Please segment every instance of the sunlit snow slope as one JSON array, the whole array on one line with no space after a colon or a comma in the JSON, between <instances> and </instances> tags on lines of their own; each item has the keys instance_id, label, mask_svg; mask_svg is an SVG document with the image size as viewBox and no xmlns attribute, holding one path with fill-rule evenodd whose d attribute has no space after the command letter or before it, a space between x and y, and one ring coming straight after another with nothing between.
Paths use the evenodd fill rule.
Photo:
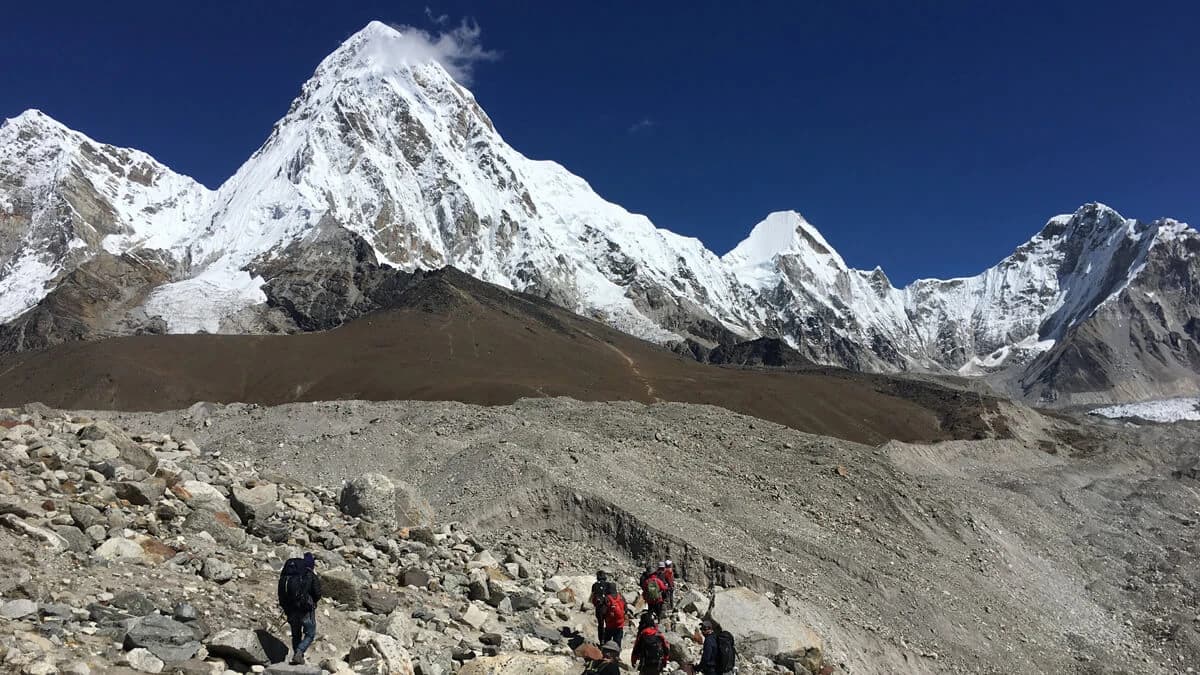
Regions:
<instances>
[{"instance_id":1,"label":"sunlit snow slope","mask_svg":"<svg viewBox=\"0 0 1200 675\"><path fill-rule=\"evenodd\" d=\"M248 319L274 302L269 283L289 261L305 267L337 255L329 233L341 232L366 245L374 262L406 270L453 266L486 281L539 295L640 337L665 343L689 338L708 345L765 336L779 336L813 361L867 370L924 370L986 376L1038 367L1034 377L1018 385L1044 399L1057 394L1040 384L1061 378L1055 353L1106 304L1118 304L1147 268L1161 269L1195 249L1196 231L1170 220L1141 224L1096 203L1050 220L1040 233L992 268L972 278L920 281L895 289L882 270L851 269L815 228L793 211L771 213L731 252L719 257L698 241L657 228L647 219L602 199L581 179L554 162L527 159L507 144L474 98L435 61L413 59L405 34L374 21L324 60L260 149L215 193L140 153L99 144L33 110L6 122L0 132L0 321L19 325L20 338L0 345L43 345L26 337L92 300L86 286L106 268L127 271L153 258L154 281L140 294L123 287L94 301L119 296L133 321L106 324L106 330L247 331L261 325ZM1170 342L1173 332L1195 341L1182 326L1159 326L1154 339ZM1176 345L1172 365L1187 379L1190 358ZM72 282L71 298L48 307L64 278ZM95 262L105 255L117 256L120 264ZM328 290L318 278L311 287Z\"/></svg>"}]
</instances>

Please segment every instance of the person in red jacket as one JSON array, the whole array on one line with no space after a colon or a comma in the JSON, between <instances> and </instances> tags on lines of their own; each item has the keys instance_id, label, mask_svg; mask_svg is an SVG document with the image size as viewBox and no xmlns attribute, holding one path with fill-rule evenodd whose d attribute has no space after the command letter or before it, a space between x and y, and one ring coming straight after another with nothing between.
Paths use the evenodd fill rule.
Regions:
<instances>
[{"instance_id":1,"label":"person in red jacket","mask_svg":"<svg viewBox=\"0 0 1200 675\"><path fill-rule=\"evenodd\" d=\"M603 625L601 643L610 641L615 642L619 647L622 642L627 614L627 604L623 596L618 592L614 586L604 605L605 610L603 618Z\"/></svg>"},{"instance_id":2,"label":"person in red jacket","mask_svg":"<svg viewBox=\"0 0 1200 675\"><path fill-rule=\"evenodd\" d=\"M654 615L657 619L661 619L667 591L667 586L656 570L654 573L649 574L644 577L642 585L643 597L646 603L648 611Z\"/></svg>"},{"instance_id":3,"label":"person in red jacket","mask_svg":"<svg viewBox=\"0 0 1200 675\"><path fill-rule=\"evenodd\" d=\"M669 644L663 634L659 631L654 616L648 612L643 614L639 626L639 631L632 648L631 663L640 675L658 675L664 671L669 660Z\"/></svg>"},{"instance_id":4,"label":"person in red jacket","mask_svg":"<svg viewBox=\"0 0 1200 675\"><path fill-rule=\"evenodd\" d=\"M666 601L666 607L671 610L674 610L674 599L676 586L675 577L675 571L672 560L667 560L662 563L662 567L660 571L661 577L667 586Z\"/></svg>"}]
</instances>

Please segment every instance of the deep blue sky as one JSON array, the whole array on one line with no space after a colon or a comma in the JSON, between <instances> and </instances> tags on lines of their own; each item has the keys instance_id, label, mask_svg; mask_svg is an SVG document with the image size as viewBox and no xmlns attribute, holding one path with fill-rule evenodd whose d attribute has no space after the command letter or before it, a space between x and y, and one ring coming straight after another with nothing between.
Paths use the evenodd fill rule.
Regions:
<instances>
[{"instance_id":1,"label":"deep blue sky","mask_svg":"<svg viewBox=\"0 0 1200 675\"><path fill-rule=\"evenodd\" d=\"M0 21L0 118L34 106L101 141L144 149L174 169L215 187L258 147L322 57L371 19L434 29L425 11L478 21L484 47L501 53L498 59L476 65L472 89L508 141L528 156L557 160L589 181L602 195L672 230L698 237L723 254L770 210L797 209L816 225L853 266L882 265L897 285L919 277L975 274L1036 232L1048 217L1099 200L1142 220L1168 215L1200 225L1200 45L1200 6L1193 2L819 2L676 2L264 2L244 2L12 3Z\"/></svg>"}]
</instances>

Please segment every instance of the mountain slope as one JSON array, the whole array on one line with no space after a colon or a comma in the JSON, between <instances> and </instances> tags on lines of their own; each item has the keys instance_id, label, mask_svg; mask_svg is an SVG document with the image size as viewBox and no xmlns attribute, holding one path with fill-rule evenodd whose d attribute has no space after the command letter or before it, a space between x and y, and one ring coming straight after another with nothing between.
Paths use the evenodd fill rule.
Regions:
<instances>
[{"instance_id":1,"label":"mountain slope","mask_svg":"<svg viewBox=\"0 0 1200 675\"><path fill-rule=\"evenodd\" d=\"M537 297L508 291L449 268L432 273L400 274L390 306L330 331L278 336L148 335L60 345L48 350L0 356L0 406L38 401L52 405L95 409L160 410L184 408L197 401L277 403L347 399L386 400L453 400L490 405L510 403L521 398L567 396L580 400L674 401L711 404L819 434L876 444L890 439L933 440L1004 434L998 401L913 382L913 391L891 394L889 385L867 376L846 377L825 374L746 371L704 365L572 313ZM983 417L997 420L995 432L980 423Z\"/></svg>"},{"instance_id":2,"label":"mountain slope","mask_svg":"<svg viewBox=\"0 0 1200 675\"><path fill-rule=\"evenodd\" d=\"M35 349L60 342L139 332L269 333L329 329L390 302L372 285L382 269L417 270L453 266L481 280L537 295L630 334L661 343L689 340L709 350L760 337L778 338L812 362L869 371L923 371L979 376L1036 401L1065 401L1081 390L1105 399L1194 391L1196 336L1186 326L1190 295L1160 312L1136 299L1107 308L1130 287L1154 293L1155 269L1176 269L1190 289L1197 283L1194 267L1185 262L1199 235L1175 221L1135 222L1098 203L1055 218L1011 255L974 278L919 281L898 290L881 270L854 270L798 212L772 212L735 248L720 258L695 239L678 236L601 198L582 180L555 163L528 159L506 143L474 98L436 62L411 59L404 34L374 21L323 60L261 148L215 192L171 172L143 154L101 145L32 111L0 127L0 255L0 348ZM1142 313L1141 335L1161 336L1171 356L1130 356L1114 361L1098 352L1126 350L1133 338L1100 324L1119 322L1128 310ZM1085 324L1109 311L1117 313L1089 328ZM1165 367L1171 384L1156 385Z\"/></svg>"}]
</instances>

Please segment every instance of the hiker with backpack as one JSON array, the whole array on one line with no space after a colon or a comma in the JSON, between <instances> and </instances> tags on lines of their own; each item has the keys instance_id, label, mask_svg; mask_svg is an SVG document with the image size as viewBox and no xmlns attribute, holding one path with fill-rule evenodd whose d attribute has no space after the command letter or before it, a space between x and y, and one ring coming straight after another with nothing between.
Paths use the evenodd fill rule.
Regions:
<instances>
[{"instance_id":1,"label":"hiker with backpack","mask_svg":"<svg viewBox=\"0 0 1200 675\"><path fill-rule=\"evenodd\" d=\"M620 646L610 640L602 644L600 649L602 657L600 660L589 660L583 671L584 675L621 675L619 660Z\"/></svg>"},{"instance_id":2,"label":"hiker with backpack","mask_svg":"<svg viewBox=\"0 0 1200 675\"><path fill-rule=\"evenodd\" d=\"M623 639L627 613L627 604L622 594L618 592L615 585L610 583L609 594L604 600L604 611L601 643L612 641L620 646Z\"/></svg>"},{"instance_id":3,"label":"hiker with backpack","mask_svg":"<svg viewBox=\"0 0 1200 675\"><path fill-rule=\"evenodd\" d=\"M596 572L596 579L591 588L590 602L594 606L597 623L597 639L599 644L606 642L605 631L605 615L607 611L608 598L615 592L615 584L609 581L605 571L601 570Z\"/></svg>"},{"instance_id":4,"label":"hiker with backpack","mask_svg":"<svg viewBox=\"0 0 1200 675\"><path fill-rule=\"evenodd\" d=\"M642 587L643 597L647 606L647 611L652 612L657 619L661 619L663 615L663 608L667 590L667 586L658 574L657 568L652 568L654 571L643 577Z\"/></svg>"},{"instance_id":5,"label":"hiker with backpack","mask_svg":"<svg viewBox=\"0 0 1200 675\"><path fill-rule=\"evenodd\" d=\"M653 614L646 612L642 616L639 626L639 630L632 649L631 663L640 675L661 675L669 660L669 644L665 637L658 628Z\"/></svg>"},{"instance_id":6,"label":"hiker with backpack","mask_svg":"<svg viewBox=\"0 0 1200 675\"><path fill-rule=\"evenodd\" d=\"M293 558L286 561L281 571L277 589L278 601L286 617L291 630L293 656L290 663L295 665L304 664L304 654L314 640L316 631L315 612L317 604L321 597L321 589L319 577L315 573L315 559L312 553L305 553L303 558Z\"/></svg>"},{"instance_id":7,"label":"hiker with backpack","mask_svg":"<svg viewBox=\"0 0 1200 675\"><path fill-rule=\"evenodd\" d=\"M736 651L732 634L724 630L709 617L701 621L701 633L703 637L703 643L701 659L695 666L695 670L703 675L727 675L736 672Z\"/></svg>"},{"instance_id":8,"label":"hiker with backpack","mask_svg":"<svg viewBox=\"0 0 1200 675\"><path fill-rule=\"evenodd\" d=\"M674 601L676 587L675 576L675 571L672 560L665 560L663 567L662 577L667 587L666 602L666 607L670 610L674 610L675 606Z\"/></svg>"}]
</instances>

